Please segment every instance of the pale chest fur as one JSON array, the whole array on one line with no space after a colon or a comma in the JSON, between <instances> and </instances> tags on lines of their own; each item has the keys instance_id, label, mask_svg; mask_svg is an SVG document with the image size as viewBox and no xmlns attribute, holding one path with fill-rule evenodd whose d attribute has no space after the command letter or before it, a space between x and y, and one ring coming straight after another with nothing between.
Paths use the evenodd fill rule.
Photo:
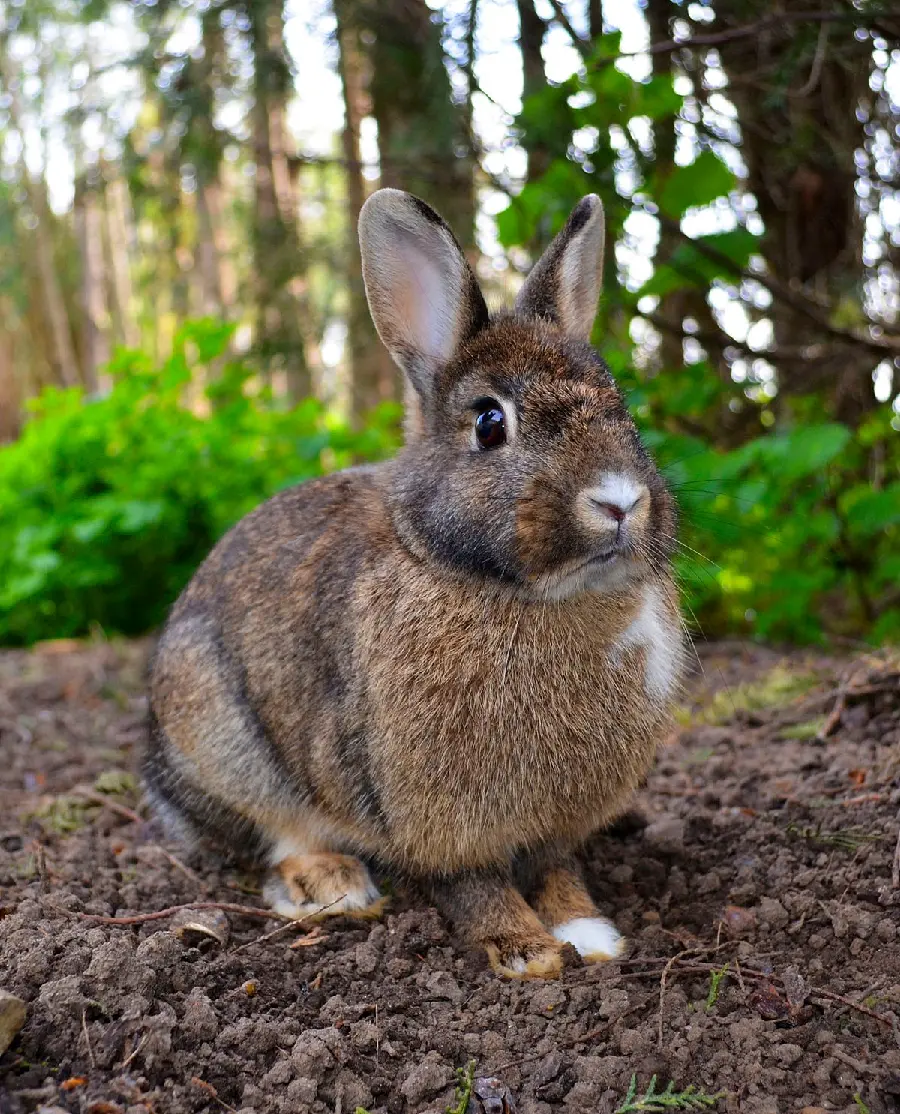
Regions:
<instances>
[{"instance_id":1,"label":"pale chest fur","mask_svg":"<svg viewBox=\"0 0 900 1114\"><path fill-rule=\"evenodd\" d=\"M537 606L499 597L467 594L412 568L401 595L391 583L369 584L380 600L366 611L360 645L372 683L369 695L375 761L398 855L425 869L459 867L501 860L519 848L551 840L578 842L617 814L646 773L668 718L682 667L682 640L674 590L667 581L652 581L615 596L587 594L573 600Z\"/></svg>"}]
</instances>

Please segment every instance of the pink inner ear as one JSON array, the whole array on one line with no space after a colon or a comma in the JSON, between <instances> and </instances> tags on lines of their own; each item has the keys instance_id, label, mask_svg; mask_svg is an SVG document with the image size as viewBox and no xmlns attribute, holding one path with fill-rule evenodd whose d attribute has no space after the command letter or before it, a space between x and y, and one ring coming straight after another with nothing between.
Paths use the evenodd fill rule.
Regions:
<instances>
[{"instance_id":1,"label":"pink inner ear","mask_svg":"<svg viewBox=\"0 0 900 1114\"><path fill-rule=\"evenodd\" d=\"M453 258L433 259L416 241L406 241L399 246L397 264L396 312L412 347L426 355L445 360L451 357L457 343L458 295L459 283Z\"/></svg>"}]
</instances>

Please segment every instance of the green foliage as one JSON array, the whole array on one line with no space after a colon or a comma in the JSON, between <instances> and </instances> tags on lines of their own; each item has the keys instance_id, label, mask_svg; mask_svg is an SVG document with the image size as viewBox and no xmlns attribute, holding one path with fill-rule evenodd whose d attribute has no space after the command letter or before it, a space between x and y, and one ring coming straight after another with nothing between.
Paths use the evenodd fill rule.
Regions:
<instances>
[{"instance_id":1,"label":"green foliage","mask_svg":"<svg viewBox=\"0 0 900 1114\"><path fill-rule=\"evenodd\" d=\"M470 1059L465 1068L458 1068L456 1072L457 1076L457 1083L453 1105L447 1108L447 1114L466 1114L473 1088L476 1062Z\"/></svg>"},{"instance_id":2,"label":"green foliage","mask_svg":"<svg viewBox=\"0 0 900 1114\"><path fill-rule=\"evenodd\" d=\"M900 638L900 599L896 592L900 546L900 485L894 482L877 489L867 480L867 452L850 430L835 423L821 423L758 436L733 451L715 450L700 440L647 429L645 434L681 504L683 543L676 560L689 607L707 632L746 631L767 639L816 642L827 632L848 633L867 632L874 641ZM900 442L885 413L874 417L872 427L881 421L876 440L895 470L900 462ZM681 373L672 373L676 385Z\"/></svg>"},{"instance_id":3,"label":"green foliage","mask_svg":"<svg viewBox=\"0 0 900 1114\"><path fill-rule=\"evenodd\" d=\"M669 217L677 218L692 208L709 204L735 187L737 183L734 175L712 151L704 151L690 164L673 168L658 187L658 198L661 211Z\"/></svg>"},{"instance_id":4,"label":"green foliage","mask_svg":"<svg viewBox=\"0 0 900 1114\"><path fill-rule=\"evenodd\" d=\"M715 1106L724 1093L709 1095L690 1085L682 1092L676 1092L674 1082L670 1082L662 1093L656 1090L657 1077L654 1075L643 1095L638 1096L637 1091L636 1075L633 1075L623 1101L614 1114L634 1114L646 1112L650 1113L671 1110L696 1110Z\"/></svg>"},{"instance_id":5,"label":"green foliage","mask_svg":"<svg viewBox=\"0 0 900 1114\"><path fill-rule=\"evenodd\" d=\"M289 411L273 405L264 390L252 398L250 372L240 362L227 363L204 391L198 384L223 359L232 329L210 321L199 321L179 331L171 357L159 368L137 351L120 352L110 365L115 386L106 397L86 401L78 391L47 391L32 405L32 416L19 441L0 450L0 644L27 644L39 639L83 635L96 624L111 633L138 634L161 622L167 609L212 545L232 524L276 490L363 459L377 459L390 453L397 445L396 414L392 407L375 414L368 429L355 434L312 399Z\"/></svg>"},{"instance_id":6,"label":"green foliage","mask_svg":"<svg viewBox=\"0 0 900 1114\"><path fill-rule=\"evenodd\" d=\"M720 968L713 970L710 974L710 984L706 1004L706 1009L708 1013L717 1002L721 988L721 985L729 970L731 964L727 963Z\"/></svg>"}]
</instances>

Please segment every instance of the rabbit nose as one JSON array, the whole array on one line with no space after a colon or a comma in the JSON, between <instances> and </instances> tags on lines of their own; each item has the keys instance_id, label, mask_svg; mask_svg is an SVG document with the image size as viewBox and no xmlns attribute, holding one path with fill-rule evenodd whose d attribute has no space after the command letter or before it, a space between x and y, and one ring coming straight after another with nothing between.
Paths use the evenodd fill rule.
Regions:
<instances>
[{"instance_id":1,"label":"rabbit nose","mask_svg":"<svg viewBox=\"0 0 900 1114\"><path fill-rule=\"evenodd\" d=\"M601 479L600 483L584 492L592 517L599 518L616 524L617 530L647 495L648 491L646 486L625 475L616 473L607 473Z\"/></svg>"},{"instance_id":2,"label":"rabbit nose","mask_svg":"<svg viewBox=\"0 0 900 1114\"><path fill-rule=\"evenodd\" d=\"M618 523L621 523L625 518L629 508L624 508L611 502L598 501L592 498L593 504L603 513Z\"/></svg>"}]
</instances>

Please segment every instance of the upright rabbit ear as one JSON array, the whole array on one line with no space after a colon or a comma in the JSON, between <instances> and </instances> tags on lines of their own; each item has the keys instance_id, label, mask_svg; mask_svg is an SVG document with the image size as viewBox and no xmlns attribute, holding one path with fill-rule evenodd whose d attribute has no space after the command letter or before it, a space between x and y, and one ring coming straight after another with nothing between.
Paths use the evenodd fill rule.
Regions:
<instances>
[{"instance_id":1,"label":"upright rabbit ear","mask_svg":"<svg viewBox=\"0 0 900 1114\"><path fill-rule=\"evenodd\" d=\"M361 208L359 230L363 275L371 315L381 339L421 396L428 397L436 368L449 360L460 346L488 322L488 311L476 280L451 230L436 212L420 199L402 191L386 188L374 192Z\"/></svg>"},{"instance_id":2,"label":"upright rabbit ear","mask_svg":"<svg viewBox=\"0 0 900 1114\"><path fill-rule=\"evenodd\" d=\"M566 224L542 255L525 282L516 300L515 309L521 316L545 318L558 325L564 332L583 340L589 340L602 284L605 225L602 203L597 195L589 194L582 199L572 212Z\"/></svg>"}]
</instances>

